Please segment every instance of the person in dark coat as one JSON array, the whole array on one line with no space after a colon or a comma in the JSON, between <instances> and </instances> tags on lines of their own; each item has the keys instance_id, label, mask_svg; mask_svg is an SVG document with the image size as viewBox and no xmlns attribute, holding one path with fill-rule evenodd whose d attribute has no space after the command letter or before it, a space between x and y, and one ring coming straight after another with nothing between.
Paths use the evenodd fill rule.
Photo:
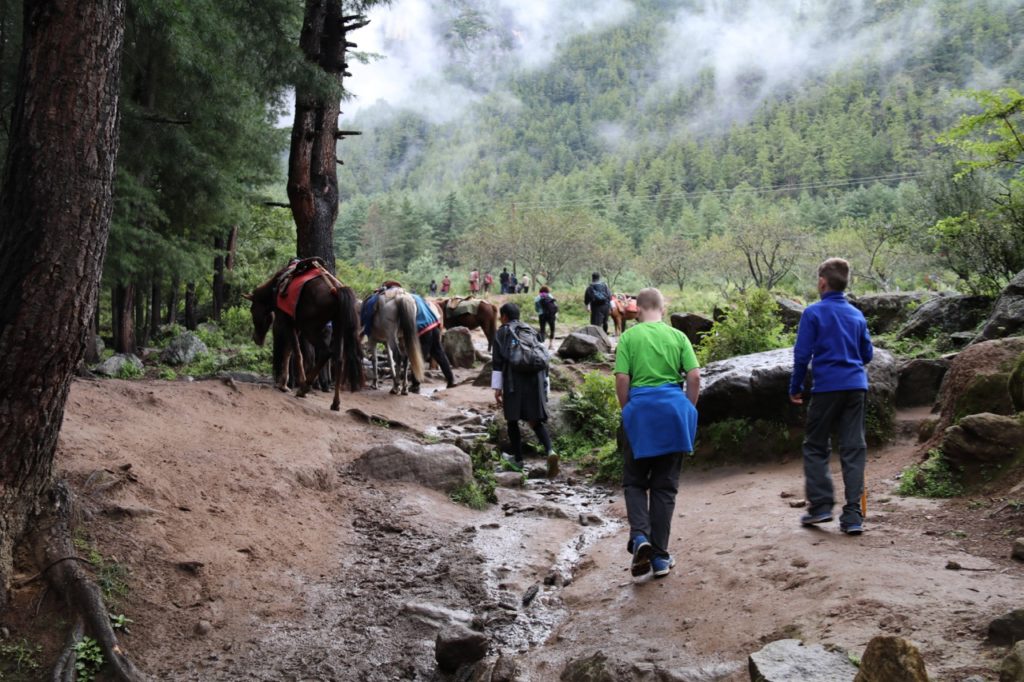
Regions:
<instances>
[{"instance_id":1,"label":"person in dark coat","mask_svg":"<svg viewBox=\"0 0 1024 682\"><path fill-rule=\"evenodd\" d=\"M520 308L514 303L506 303L498 310L502 325L497 331L493 347L492 384L497 405L502 408L506 419L514 464L519 467L523 467L522 438L519 421L527 421L546 451L549 478L558 474L558 457L553 451L551 437L546 425L549 415L547 407L547 370L531 373L522 373L509 369L508 350L513 342L517 326L529 327L520 318Z\"/></svg>"},{"instance_id":2,"label":"person in dark coat","mask_svg":"<svg viewBox=\"0 0 1024 682\"><path fill-rule=\"evenodd\" d=\"M607 333L608 329L608 318L610 313L612 296L607 284L601 281L599 272L593 272L592 277L592 282L587 288L584 295L584 303L590 312L590 325L599 326Z\"/></svg>"}]
</instances>

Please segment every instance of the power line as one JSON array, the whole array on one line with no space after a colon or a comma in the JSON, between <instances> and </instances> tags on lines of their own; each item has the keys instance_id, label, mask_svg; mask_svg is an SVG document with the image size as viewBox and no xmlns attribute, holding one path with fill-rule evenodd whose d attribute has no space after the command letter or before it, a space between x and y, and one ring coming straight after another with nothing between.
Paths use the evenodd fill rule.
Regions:
<instances>
[{"instance_id":1,"label":"power line","mask_svg":"<svg viewBox=\"0 0 1024 682\"><path fill-rule=\"evenodd\" d=\"M737 194L766 194L845 187L869 183L879 183L900 182L926 175L924 171L910 171L838 180L819 180L793 184L763 187L735 187L723 189L664 192L658 192L647 195L631 197L635 200L644 201L656 201L662 199L682 199L702 197L707 195L722 196ZM617 195L611 193L564 200L541 200L530 202L514 202L517 209L552 209L586 205L598 201L614 201Z\"/></svg>"}]
</instances>

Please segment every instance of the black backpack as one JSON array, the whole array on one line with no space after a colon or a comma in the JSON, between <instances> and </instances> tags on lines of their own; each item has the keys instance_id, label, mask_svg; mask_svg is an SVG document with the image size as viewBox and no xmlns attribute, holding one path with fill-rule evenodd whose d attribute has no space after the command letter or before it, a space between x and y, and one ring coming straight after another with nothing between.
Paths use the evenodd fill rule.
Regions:
<instances>
[{"instance_id":1,"label":"black backpack","mask_svg":"<svg viewBox=\"0 0 1024 682\"><path fill-rule=\"evenodd\" d=\"M546 317L554 317L559 311L557 302L552 296L543 296L540 300L540 304L541 310Z\"/></svg>"},{"instance_id":2,"label":"black backpack","mask_svg":"<svg viewBox=\"0 0 1024 682\"><path fill-rule=\"evenodd\" d=\"M611 297L606 284L599 282L592 285L592 302L599 305L602 305L610 302Z\"/></svg>"},{"instance_id":3,"label":"black backpack","mask_svg":"<svg viewBox=\"0 0 1024 682\"><path fill-rule=\"evenodd\" d=\"M525 374L533 374L547 369L549 360L548 353L540 341L536 331L530 326L520 322L509 325L506 343L506 355L510 369L515 372Z\"/></svg>"}]
</instances>

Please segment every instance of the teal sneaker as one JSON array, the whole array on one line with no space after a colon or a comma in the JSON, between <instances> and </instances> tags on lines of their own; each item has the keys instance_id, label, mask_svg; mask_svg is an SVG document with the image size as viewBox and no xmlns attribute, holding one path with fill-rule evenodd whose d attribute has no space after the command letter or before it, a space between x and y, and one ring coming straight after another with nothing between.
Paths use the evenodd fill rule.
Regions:
<instances>
[{"instance_id":1,"label":"teal sneaker","mask_svg":"<svg viewBox=\"0 0 1024 682\"><path fill-rule=\"evenodd\" d=\"M667 576L676 563L674 557L670 556L666 557L662 557L654 557L651 561L651 565L653 569L653 574L655 578Z\"/></svg>"},{"instance_id":2,"label":"teal sneaker","mask_svg":"<svg viewBox=\"0 0 1024 682\"><path fill-rule=\"evenodd\" d=\"M635 577L639 577L647 574L651 568L651 561L653 554L653 548L645 536L641 534L633 537L633 556L631 564L631 574Z\"/></svg>"}]
</instances>

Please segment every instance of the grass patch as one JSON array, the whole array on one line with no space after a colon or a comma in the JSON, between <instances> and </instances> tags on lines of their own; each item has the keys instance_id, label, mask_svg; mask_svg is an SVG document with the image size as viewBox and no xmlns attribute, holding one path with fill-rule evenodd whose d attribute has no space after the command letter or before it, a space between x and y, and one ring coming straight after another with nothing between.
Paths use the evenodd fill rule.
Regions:
<instances>
[{"instance_id":1,"label":"grass patch","mask_svg":"<svg viewBox=\"0 0 1024 682\"><path fill-rule=\"evenodd\" d=\"M38 679L41 665L39 660L42 652L42 647L38 645L33 646L25 640L17 642L0 642L0 680L31 680Z\"/></svg>"},{"instance_id":2,"label":"grass patch","mask_svg":"<svg viewBox=\"0 0 1024 682\"><path fill-rule=\"evenodd\" d=\"M919 464L914 464L904 470L897 492L903 496L909 496L933 498L950 498L962 495L965 491L963 485L939 450L930 450L927 460Z\"/></svg>"},{"instance_id":3,"label":"grass patch","mask_svg":"<svg viewBox=\"0 0 1024 682\"><path fill-rule=\"evenodd\" d=\"M474 480L454 490L449 496L451 500L477 510L483 510L489 505L497 502L495 491L497 484L494 474L495 464L503 461L496 451L488 442L487 438L479 438L473 444L469 452L471 460Z\"/></svg>"},{"instance_id":4,"label":"grass patch","mask_svg":"<svg viewBox=\"0 0 1024 682\"><path fill-rule=\"evenodd\" d=\"M74 547L85 554L86 560L91 564L96 575L96 583L100 588L106 603L113 604L126 597L129 591L128 580L128 569L112 557L104 557L95 545L85 538L80 536L74 539Z\"/></svg>"},{"instance_id":5,"label":"grass patch","mask_svg":"<svg viewBox=\"0 0 1024 682\"><path fill-rule=\"evenodd\" d=\"M116 378L121 379L136 379L143 376L143 370L138 367L130 361L125 361L117 371Z\"/></svg>"}]
</instances>

